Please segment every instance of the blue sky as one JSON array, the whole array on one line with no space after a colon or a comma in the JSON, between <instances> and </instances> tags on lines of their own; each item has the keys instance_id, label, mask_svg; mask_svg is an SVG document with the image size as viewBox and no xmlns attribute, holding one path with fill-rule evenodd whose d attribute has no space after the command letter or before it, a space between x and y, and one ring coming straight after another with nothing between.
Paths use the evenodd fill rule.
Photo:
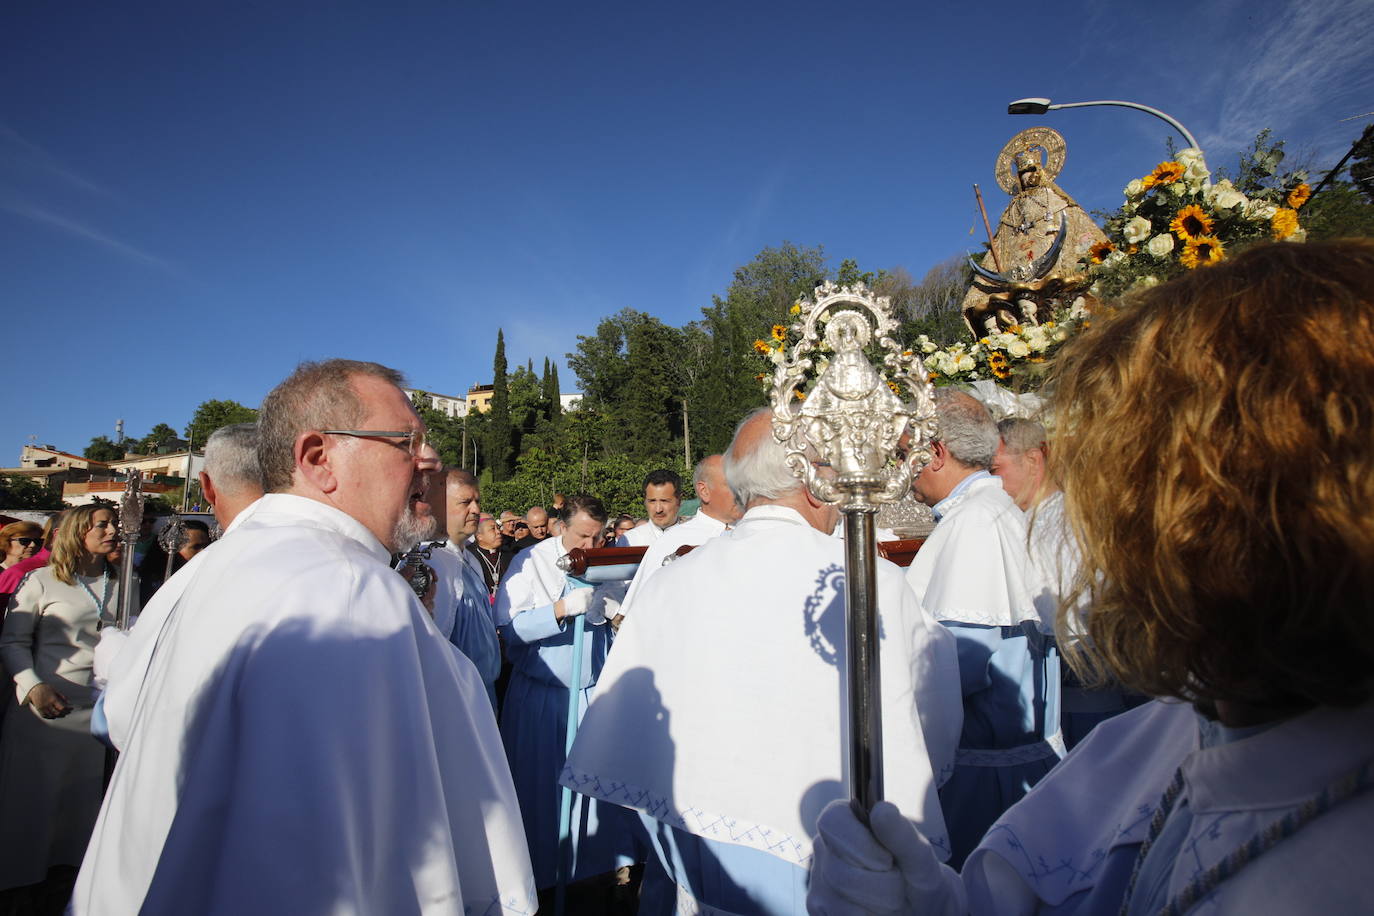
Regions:
<instances>
[{"instance_id":1,"label":"blue sky","mask_svg":"<svg viewBox=\"0 0 1374 916\"><path fill-rule=\"evenodd\" d=\"M370 358L402 369L415 385L453 395L489 378L496 330L504 327L511 363L561 357L602 318L628 305L678 325L692 319L761 248L790 240L872 268L904 267L918 278L934 263L979 243L971 183L980 182L994 219L1006 201L991 172L996 153L1015 131L1041 123L1062 131L1069 149L1060 184L1089 209L1119 204L1121 187L1162 159L1168 126L1141 113L1106 107L1010 118L1007 101L1036 94L1062 101L1125 98L1165 109L1196 133L1213 165L1230 165L1259 129L1270 126L1295 155L1329 166L1343 153L1374 111L1374 2L1359 0L1178 3L565 3L417 2L157 3L69 0L4 4L0 14L0 285L9 365L0 418L0 464L14 464L28 436L76 452L122 417L133 436L163 421L180 428L203 399L226 398L253 405L302 358Z\"/></svg>"}]
</instances>

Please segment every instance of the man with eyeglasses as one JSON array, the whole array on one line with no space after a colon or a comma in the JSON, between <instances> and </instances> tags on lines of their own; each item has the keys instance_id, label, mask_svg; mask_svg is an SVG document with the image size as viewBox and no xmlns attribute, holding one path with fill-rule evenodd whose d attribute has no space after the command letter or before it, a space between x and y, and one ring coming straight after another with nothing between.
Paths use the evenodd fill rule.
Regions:
<instances>
[{"instance_id":1,"label":"man with eyeglasses","mask_svg":"<svg viewBox=\"0 0 1374 916\"><path fill-rule=\"evenodd\" d=\"M442 466L395 371L373 363L331 360L303 364L267 396L260 412L257 450L267 493L250 508L251 515L196 561L197 574L166 618L72 898L72 912L211 913L349 912L353 913L534 911L536 901L517 803L486 690L473 664L447 646L408 584L388 566L390 557L432 533L435 521L425 497L428 477Z\"/></svg>"}]
</instances>

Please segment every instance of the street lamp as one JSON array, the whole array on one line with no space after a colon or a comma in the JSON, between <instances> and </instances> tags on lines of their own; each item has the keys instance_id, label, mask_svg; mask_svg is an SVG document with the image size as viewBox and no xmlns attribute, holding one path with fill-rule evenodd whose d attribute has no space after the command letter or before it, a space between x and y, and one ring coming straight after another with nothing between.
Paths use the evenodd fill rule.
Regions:
<instances>
[{"instance_id":1,"label":"street lamp","mask_svg":"<svg viewBox=\"0 0 1374 916\"><path fill-rule=\"evenodd\" d=\"M1201 149L1193 135L1178 121L1164 112L1149 106L1133 102L1117 100L1102 100L1071 103L1061 103L1053 104L1050 99L1034 97L1017 100L1008 105L1008 114L1042 114L1052 110L1081 107L1098 106L1113 106L1130 108L1146 112L1166 122L1183 137L1190 147Z\"/></svg>"}]
</instances>

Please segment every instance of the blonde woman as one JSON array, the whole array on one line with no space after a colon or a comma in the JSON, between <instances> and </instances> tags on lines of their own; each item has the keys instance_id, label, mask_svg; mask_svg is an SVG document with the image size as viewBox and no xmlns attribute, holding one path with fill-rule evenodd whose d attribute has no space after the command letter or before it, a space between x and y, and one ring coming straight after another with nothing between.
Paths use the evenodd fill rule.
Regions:
<instances>
[{"instance_id":1,"label":"blonde woman","mask_svg":"<svg viewBox=\"0 0 1374 916\"><path fill-rule=\"evenodd\" d=\"M8 703L0 743L0 889L43 883L52 865L79 865L101 802L104 752L90 734L92 657L99 627L113 620L121 596L116 567L107 560L119 544L115 513L102 505L69 509L55 538L49 565L31 573L11 598L0 647L0 658L15 687L16 704Z\"/></svg>"}]
</instances>

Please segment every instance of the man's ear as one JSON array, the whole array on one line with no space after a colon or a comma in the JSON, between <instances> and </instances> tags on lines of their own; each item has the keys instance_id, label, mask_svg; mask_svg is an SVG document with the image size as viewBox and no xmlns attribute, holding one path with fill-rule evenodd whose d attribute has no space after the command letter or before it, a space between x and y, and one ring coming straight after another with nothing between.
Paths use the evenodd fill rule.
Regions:
<instances>
[{"instance_id":1,"label":"man's ear","mask_svg":"<svg viewBox=\"0 0 1374 916\"><path fill-rule=\"evenodd\" d=\"M211 506L212 510L219 503L220 495L216 490L211 479L204 471L200 471L197 476L201 486L202 494L207 503Z\"/></svg>"},{"instance_id":2,"label":"man's ear","mask_svg":"<svg viewBox=\"0 0 1374 916\"><path fill-rule=\"evenodd\" d=\"M317 431L307 431L298 437L294 446L295 471L310 488L323 493L333 493L338 487L338 482L332 463L330 451L322 434Z\"/></svg>"},{"instance_id":3,"label":"man's ear","mask_svg":"<svg viewBox=\"0 0 1374 916\"><path fill-rule=\"evenodd\" d=\"M931 450L932 457L930 461L923 470L939 471L943 467L948 457L948 453L941 441L937 440L932 443Z\"/></svg>"}]
</instances>

